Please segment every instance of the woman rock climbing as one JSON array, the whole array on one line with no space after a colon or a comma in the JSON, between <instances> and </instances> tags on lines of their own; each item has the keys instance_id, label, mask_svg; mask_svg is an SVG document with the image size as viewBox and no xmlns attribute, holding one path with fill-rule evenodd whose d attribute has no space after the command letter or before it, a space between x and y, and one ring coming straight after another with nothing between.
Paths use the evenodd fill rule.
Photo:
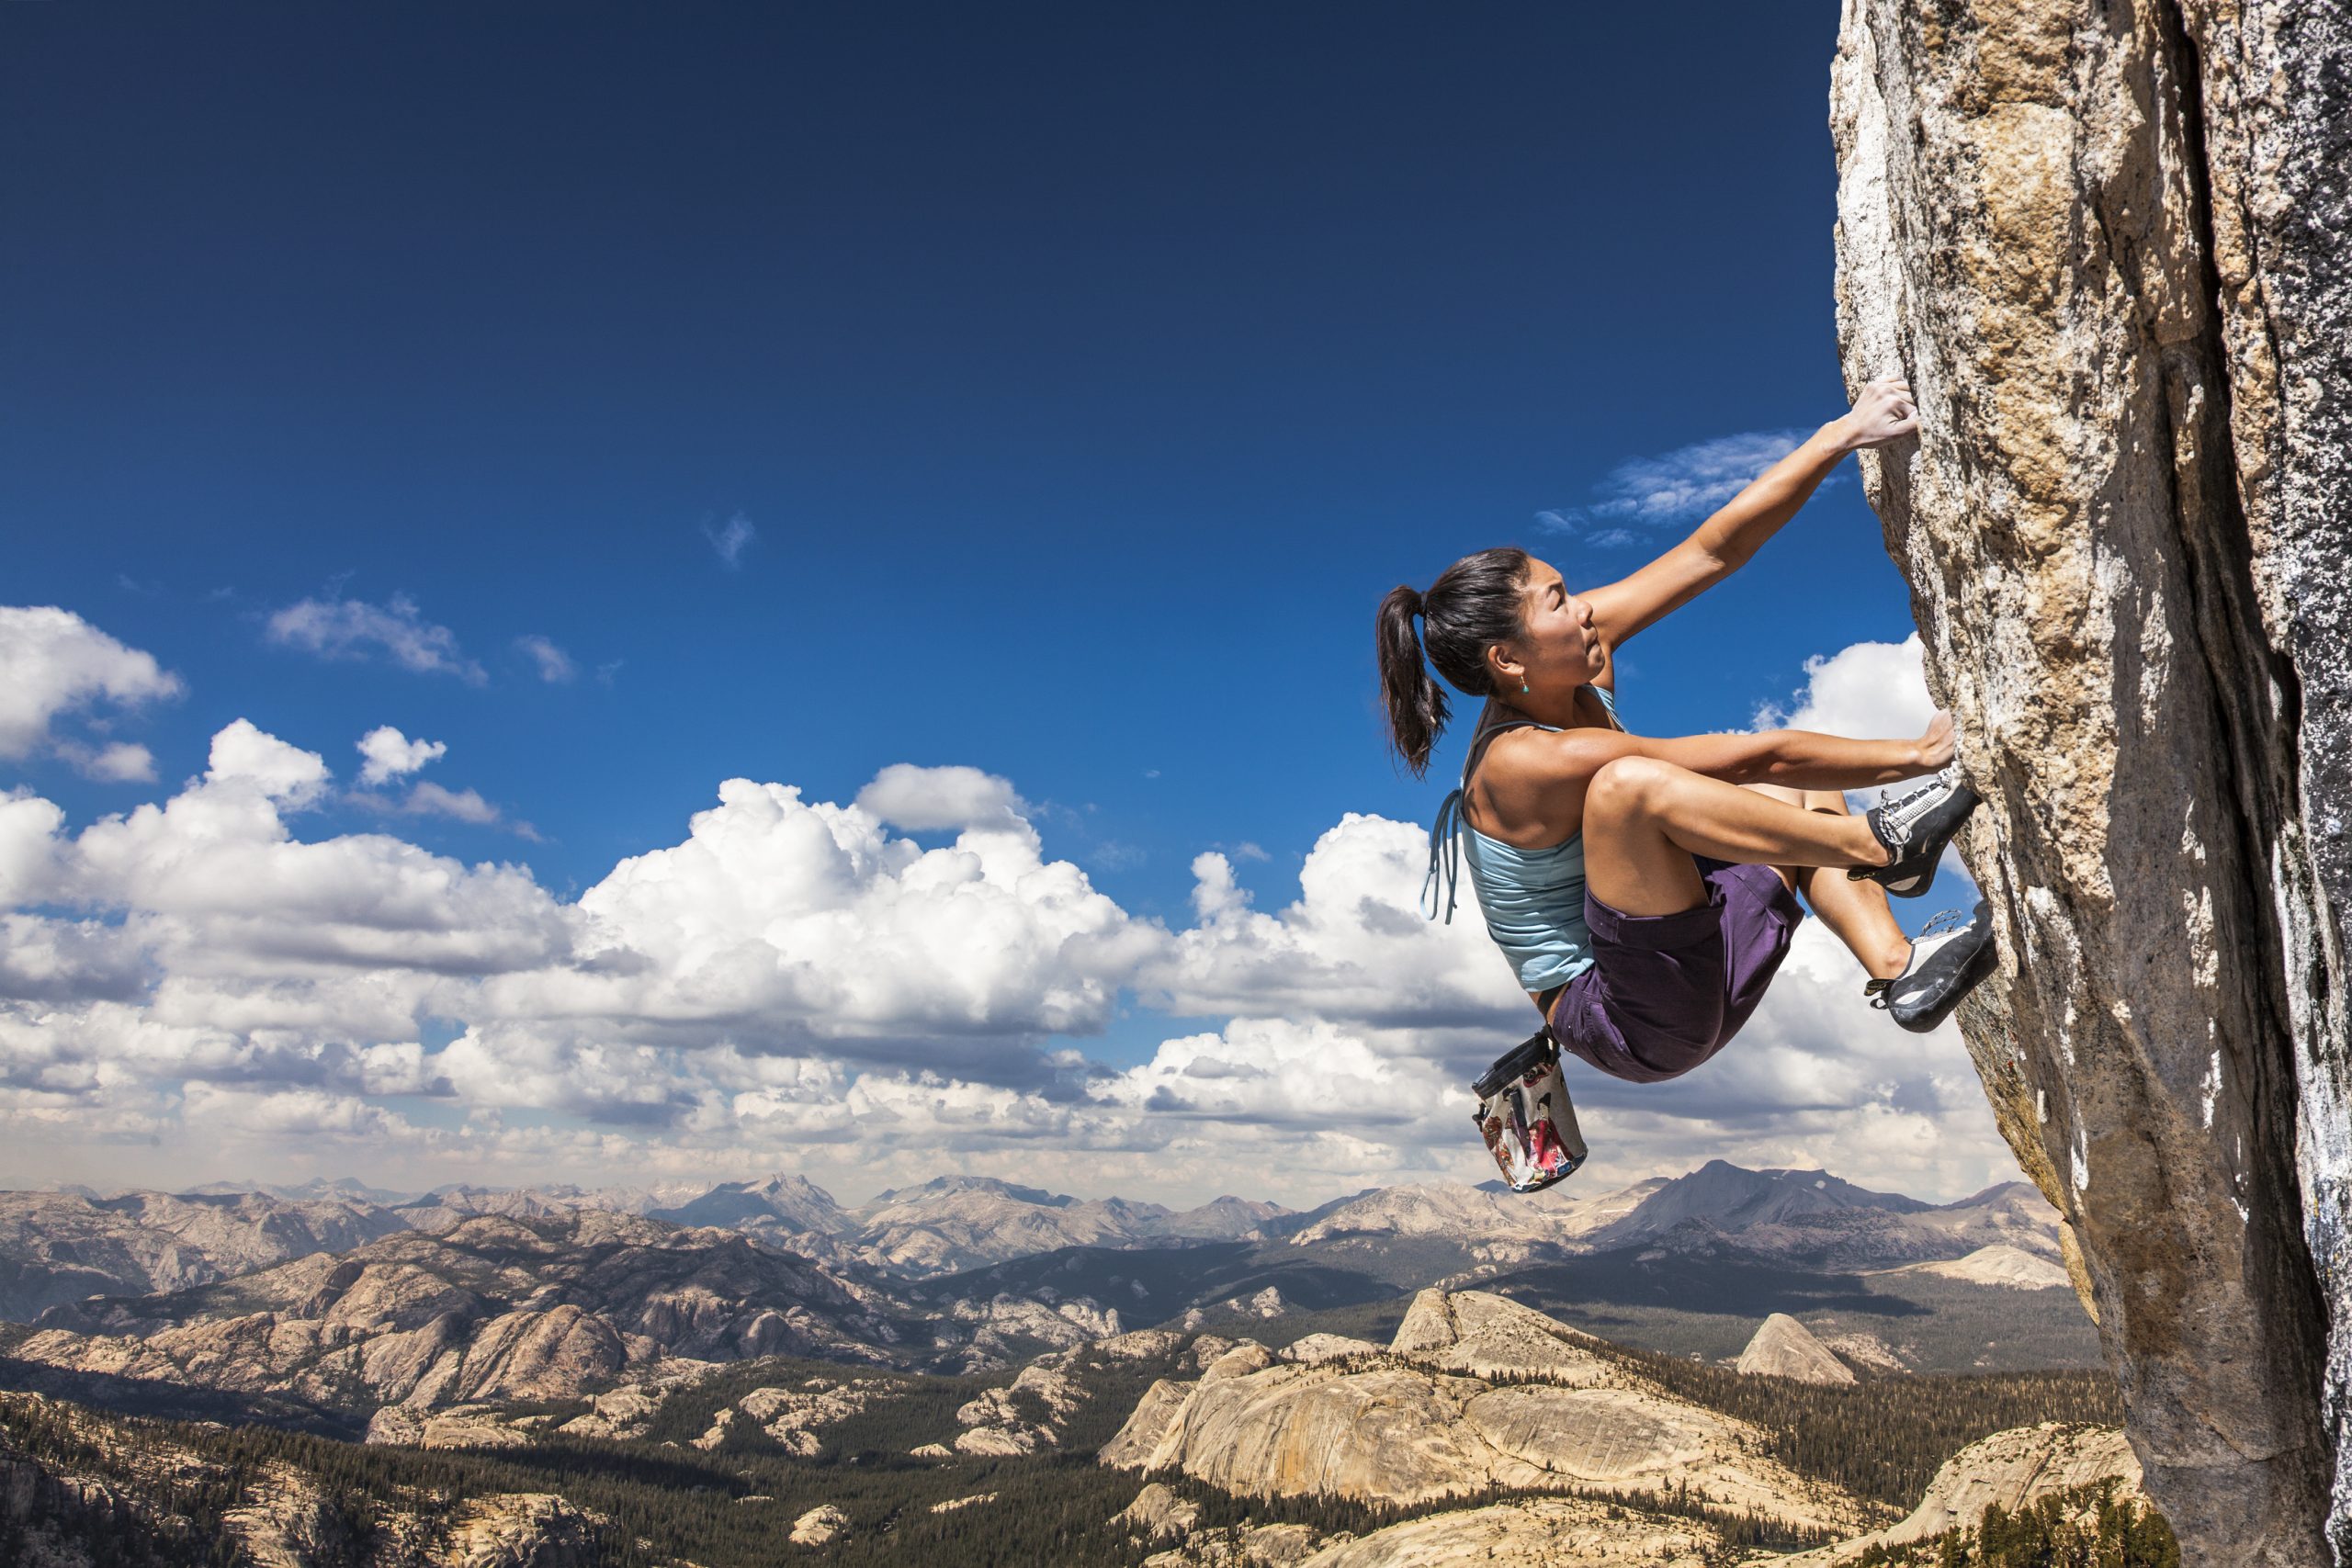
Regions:
<instances>
[{"instance_id":1,"label":"woman rock climbing","mask_svg":"<svg viewBox=\"0 0 2352 1568\"><path fill-rule=\"evenodd\" d=\"M1956 772L1951 720L1939 712L1917 739L1851 739L1794 729L1655 739L1630 733L1618 719L1614 656L1626 641L1733 572L1788 521L1845 454L1895 440L1917 427L1906 382L1873 381L1847 415L1825 426L1674 547L1623 581L1575 593L1553 566L1515 548L1488 549L1455 561L1425 593L1400 585L1380 605L1377 647L1392 744L1419 777L1450 710L1423 658L1459 692L1486 700L1462 774L1432 832L1430 893L1451 917L1460 866L1465 863L1490 930L1560 1047L1616 1077L1645 1082L1675 1077L1705 1061L1733 1037L1762 998L1807 903L1868 971L1867 994L1905 1030L1931 1030L1992 967L1996 957L1987 907L1906 939L1886 900L1927 892L1943 848L1978 801ZM1921 787L1853 817L1842 792L1925 775Z\"/></svg>"}]
</instances>

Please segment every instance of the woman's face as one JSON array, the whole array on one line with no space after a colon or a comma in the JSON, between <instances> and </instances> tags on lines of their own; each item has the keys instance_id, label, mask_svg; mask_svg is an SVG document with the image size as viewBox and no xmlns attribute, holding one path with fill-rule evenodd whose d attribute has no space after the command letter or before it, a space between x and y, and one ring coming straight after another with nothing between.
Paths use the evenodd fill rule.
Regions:
<instances>
[{"instance_id":1,"label":"woman's face","mask_svg":"<svg viewBox=\"0 0 2352 1568\"><path fill-rule=\"evenodd\" d=\"M1605 651L1593 626L1590 603L1568 591L1557 569L1531 557L1522 599L1521 617L1525 631L1525 653L1530 680L1581 684L1589 682L1601 670Z\"/></svg>"}]
</instances>

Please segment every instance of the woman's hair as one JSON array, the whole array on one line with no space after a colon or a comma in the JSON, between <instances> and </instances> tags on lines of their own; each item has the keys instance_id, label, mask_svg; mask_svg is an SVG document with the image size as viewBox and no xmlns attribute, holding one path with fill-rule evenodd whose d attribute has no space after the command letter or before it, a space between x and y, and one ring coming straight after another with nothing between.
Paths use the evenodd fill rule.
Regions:
<instances>
[{"instance_id":1,"label":"woman's hair","mask_svg":"<svg viewBox=\"0 0 2352 1568\"><path fill-rule=\"evenodd\" d=\"M1424 666L1422 651L1448 682L1467 695L1484 697L1494 691L1485 655L1488 646L1514 641L1523 633L1522 593L1529 565L1527 553L1516 547L1497 547L1464 557L1447 569L1424 594L1402 584L1383 598L1376 622L1378 660L1390 741L1417 778L1424 775L1432 749L1450 716L1450 701ZM1418 639L1411 622L1418 614L1423 626Z\"/></svg>"}]
</instances>

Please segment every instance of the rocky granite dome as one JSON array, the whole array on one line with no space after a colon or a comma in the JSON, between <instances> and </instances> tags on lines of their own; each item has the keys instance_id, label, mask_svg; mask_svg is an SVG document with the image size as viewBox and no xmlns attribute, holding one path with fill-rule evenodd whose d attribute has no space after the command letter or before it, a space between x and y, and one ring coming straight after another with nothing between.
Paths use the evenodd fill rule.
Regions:
<instances>
[{"instance_id":1,"label":"rocky granite dome","mask_svg":"<svg viewBox=\"0 0 2352 1568\"><path fill-rule=\"evenodd\" d=\"M2130 1435L2189 1561L2218 1565L2352 1562L2352 1049L2347 1049L2347 923L2352 912L2352 11L2287 0L1847 0L1831 93L1838 174L1838 318L1847 381L1907 373L1922 414L1919 437L1863 458L1863 481L1911 590L1931 688L1957 717L1963 768L1985 797L1963 851L1994 910L2004 963L1960 1017L2003 1132L2027 1173L2064 1215L2075 1274L2124 1390Z\"/></svg>"},{"instance_id":2,"label":"rocky granite dome","mask_svg":"<svg viewBox=\"0 0 2352 1568\"><path fill-rule=\"evenodd\" d=\"M1245 1339L1207 1365L1194 1382L1156 1382L1100 1458L1104 1463L1148 1472L1174 1470L1229 1491L1250 1495L1333 1495L1409 1504L1491 1486L1620 1493L1687 1486L1694 1501L1776 1516L1800 1528L1837 1530L1857 1528L1862 1508L1838 1488L1797 1475L1770 1455L1763 1436L1746 1423L1678 1398L1597 1351L1595 1339L1498 1295L1428 1290L1418 1294L1385 1353L1314 1361L1282 1362L1263 1347Z\"/></svg>"},{"instance_id":3,"label":"rocky granite dome","mask_svg":"<svg viewBox=\"0 0 2352 1568\"><path fill-rule=\"evenodd\" d=\"M1301 1560L1298 1568L1481 1568L1506 1562L1517 1568L1707 1568L1723 1561L1724 1538L1708 1525L1686 1518L1659 1517L1619 1505L1576 1499L1532 1499L1431 1516L1392 1526L1357 1540L1336 1543Z\"/></svg>"},{"instance_id":4,"label":"rocky granite dome","mask_svg":"<svg viewBox=\"0 0 2352 1568\"><path fill-rule=\"evenodd\" d=\"M1939 1468L1918 1506L1902 1522L1838 1545L1795 1555L1755 1559L1750 1568L1770 1562L1793 1568L1840 1568L1873 1550L1925 1540L1960 1528L1973 1528L1992 1505L2015 1513L2043 1497L2110 1480L2116 1483L2118 1498L2141 1499L2141 1469L2121 1432L2114 1427L2041 1425L1994 1434L1968 1446Z\"/></svg>"},{"instance_id":5,"label":"rocky granite dome","mask_svg":"<svg viewBox=\"0 0 2352 1568\"><path fill-rule=\"evenodd\" d=\"M2068 1286L2071 1282L2063 1265L2041 1254L1996 1243L1956 1259L1913 1264L1895 1271L1923 1274L2008 1289L2033 1290Z\"/></svg>"},{"instance_id":6,"label":"rocky granite dome","mask_svg":"<svg viewBox=\"0 0 2352 1568\"><path fill-rule=\"evenodd\" d=\"M202 1285L318 1253L344 1251L405 1227L405 1220L369 1203L339 1198L292 1201L252 1192L175 1195L141 1190L96 1199L70 1192L0 1192L0 1320L30 1321L50 1306L97 1294L136 1294Z\"/></svg>"},{"instance_id":7,"label":"rocky granite dome","mask_svg":"<svg viewBox=\"0 0 2352 1568\"><path fill-rule=\"evenodd\" d=\"M1743 1374L1774 1376L1824 1385L1852 1384L1856 1380L1851 1371L1796 1318L1776 1312L1766 1318L1736 1361L1736 1370Z\"/></svg>"}]
</instances>

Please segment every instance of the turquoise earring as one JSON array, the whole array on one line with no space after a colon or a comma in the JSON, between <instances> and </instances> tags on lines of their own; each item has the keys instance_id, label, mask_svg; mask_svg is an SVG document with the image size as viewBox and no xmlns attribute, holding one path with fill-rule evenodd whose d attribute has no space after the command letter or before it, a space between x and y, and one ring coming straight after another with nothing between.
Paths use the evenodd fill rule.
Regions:
<instances>
[{"instance_id":1,"label":"turquoise earring","mask_svg":"<svg viewBox=\"0 0 2352 1568\"><path fill-rule=\"evenodd\" d=\"M1521 689L1523 694L1529 694L1530 688L1527 682L1523 679Z\"/></svg>"}]
</instances>

